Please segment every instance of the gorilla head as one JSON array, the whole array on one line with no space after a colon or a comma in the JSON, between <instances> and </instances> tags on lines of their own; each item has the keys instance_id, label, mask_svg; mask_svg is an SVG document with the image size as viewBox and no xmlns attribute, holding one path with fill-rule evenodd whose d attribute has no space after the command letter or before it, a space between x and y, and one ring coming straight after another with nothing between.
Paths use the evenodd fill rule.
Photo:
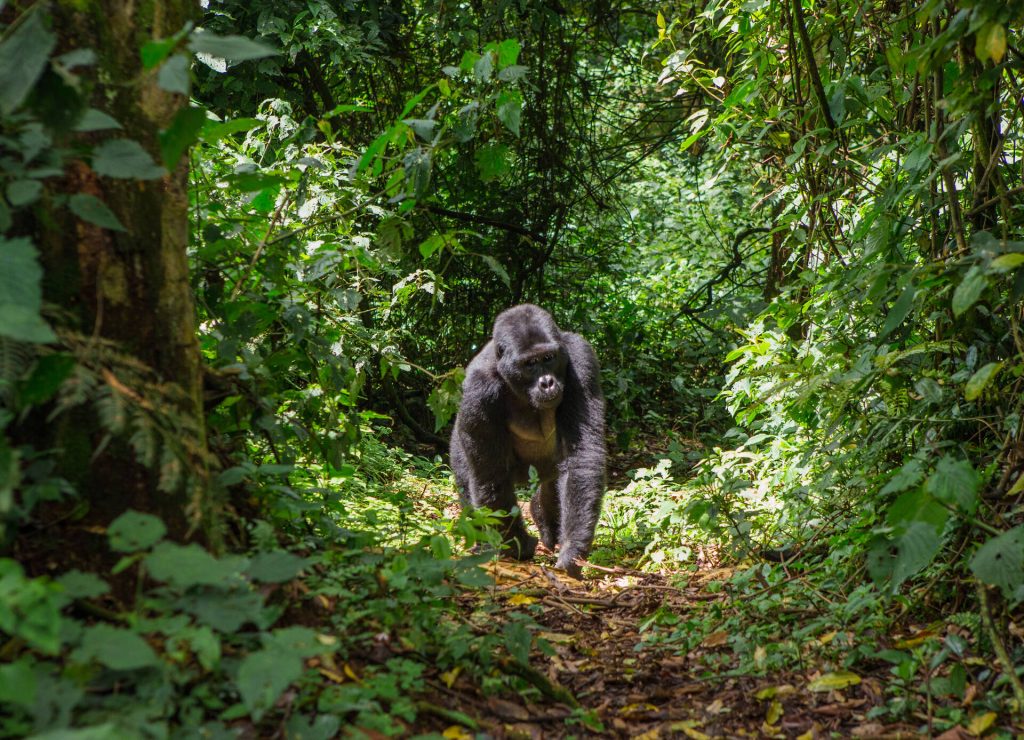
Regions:
<instances>
[{"instance_id":1,"label":"gorilla head","mask_svg":"<svg viewBox=\"0 0 1024 740\"><path fill-rule=\"evenodd\" d=\"M512 392L536 410L555 409L562 401L567 358L562 345L561 333L550 314L536 306L524 304L505 311L497 317L494 327L493 338L497 360L497 371Z\"/></svg>"}]
</instances>

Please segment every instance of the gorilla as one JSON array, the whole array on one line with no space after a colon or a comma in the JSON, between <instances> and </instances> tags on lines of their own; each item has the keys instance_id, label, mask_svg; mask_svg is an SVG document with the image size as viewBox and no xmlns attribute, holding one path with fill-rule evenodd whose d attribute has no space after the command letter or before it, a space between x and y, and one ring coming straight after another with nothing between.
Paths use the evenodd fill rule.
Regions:
<instances>
[{"instance_id":1,"label":"gorilla","mask_svg":"<svg viewBox=\"0 0 1024 740\"><path fill-rule=\"evenodd\" d=\"M511 512L517 504L514 487L528 482L530 466L536 470L541 484L530 502L530 510L546 548L561 546L556 566L577 579L582 575L576 560L589 554L600 510L605 484L604 398L599 383L599 364L590 343L577 334L560 330L548 312L530 303L504 310L495 320L492 338L467 366L462 398L450 442L450 460L463 505ZM519 513L503 518L503 539L516 559L532 559L538 540L529 534Z\"/></svg>"}]
</instances>

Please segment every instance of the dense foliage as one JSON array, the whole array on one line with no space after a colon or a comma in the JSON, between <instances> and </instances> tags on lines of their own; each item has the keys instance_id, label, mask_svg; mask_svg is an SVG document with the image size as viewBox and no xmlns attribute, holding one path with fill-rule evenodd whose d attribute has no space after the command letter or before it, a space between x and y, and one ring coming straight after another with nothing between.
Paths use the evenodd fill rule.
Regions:
<instances>
[{"instance_id":1,"label":"dense foliage","mask_svg":"<svg viewBox=\"0 0 1024 740\"><path fill-rule=\"evenodd\" d=\"M176 0L160 11L112 2L0 4L0 684L0 736L90 737L395 735L446 728L449 738L488 728L464 703L438 699L481 692L498 718L521 720L494 696L561 703L558 733L623 729L554 680L557 650L537 593L501 595L494 584L501 567L470 548L495 541L490 511L458 513L443 454L465 367L502 307L537 302L592 342L602 360L613 467L591 578L625 565L675 581L720 567L706 607L643 602L635 650L691 657L694 678L789 676L814 669L809 692L838 691L881 676L860 719L910 732L1014 733L1024 707L1020 610L1024 595L1024 444L1021 439L1024 269L1021 10L1004 2L684 0L646 11L624 3L211 0L200 9ZM781 737L782 696L771 692L760 733ZM602 601L569 603L582 617ZM732 657L701 652L728 643Z\"/></svg>"}]
</instances>

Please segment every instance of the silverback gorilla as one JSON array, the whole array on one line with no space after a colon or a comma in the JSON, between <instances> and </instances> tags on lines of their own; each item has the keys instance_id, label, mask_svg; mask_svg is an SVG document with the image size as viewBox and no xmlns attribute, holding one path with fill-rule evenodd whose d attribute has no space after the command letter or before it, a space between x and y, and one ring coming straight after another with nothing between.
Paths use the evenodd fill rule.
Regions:
<instances>
[{"instance_id":1,"label":"silverback gorilla","mask_svg":"<svg viewBox=\"0 0 1024 740\"><path fill-rule=\"evenodd\" d=\"M514 485L529 482L529 467L534 466L541 484L530 503L530 510L546 548L561 544L557 566L578 579L582 571L575 559L588 555L599 515L605 483L604 401L599 382L599 365L591 345L579 335L560 330L549 313L534 305L524 304L506 310L496 318L491 341L474 357L467 369L462 398L450 444L451 464L463 504L510 512L517 503ZM519 514L505 518L503 536L513 556L523 560L532 559L538 540L528 534Z\"/></svg>"}]
</instances>

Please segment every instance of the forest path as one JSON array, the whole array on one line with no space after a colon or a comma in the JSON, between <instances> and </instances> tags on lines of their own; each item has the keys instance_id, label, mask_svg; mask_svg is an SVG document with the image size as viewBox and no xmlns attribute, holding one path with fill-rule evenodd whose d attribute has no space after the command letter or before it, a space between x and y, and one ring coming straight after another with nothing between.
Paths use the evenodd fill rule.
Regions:
<instances>
[{"instance_id":1,"label":"forest path","mask_svg":"<svg viewBox=\"0 0 1024 740\"><path fill-rule=\"evenodd\" d=\"M469 714L490 736L543 738L596 735L648 739L664 737L714 738L749 737L821 738L830 736L876 738L920 737L914 725L886 726L866 719L864 713L884 700L884 676L862 677L856 685L830 690L820 686L837 676L807 663L802 671L751 675L738 670L740 662L730 645L730 633L719 630L703 636L699 624L729 613L734 607L724 583L733 569L699 571L691 576L669 577L620 568L587 570L588 579L575 582L550 566L542 562L524 563L502 560L488 565L496 584L484 594L463 596L463 607L469 620L480 598L503 601L508 616L522 610L543 627L537 635L551 646L550 656L534 648L528 669L510 660L502 669L519 675L544 698L538 701L513 695L484 696L475 685L449 676L434 698L438 706ZM661 617L676 624L654 630L647 628ZM472 737L451 726L446 735L453 738ZM974 735L944 734L944 740ZM566 691L580 704L573 710ZM779 615L764 614L765 621Z\"/></svg>"}]
</instances>

